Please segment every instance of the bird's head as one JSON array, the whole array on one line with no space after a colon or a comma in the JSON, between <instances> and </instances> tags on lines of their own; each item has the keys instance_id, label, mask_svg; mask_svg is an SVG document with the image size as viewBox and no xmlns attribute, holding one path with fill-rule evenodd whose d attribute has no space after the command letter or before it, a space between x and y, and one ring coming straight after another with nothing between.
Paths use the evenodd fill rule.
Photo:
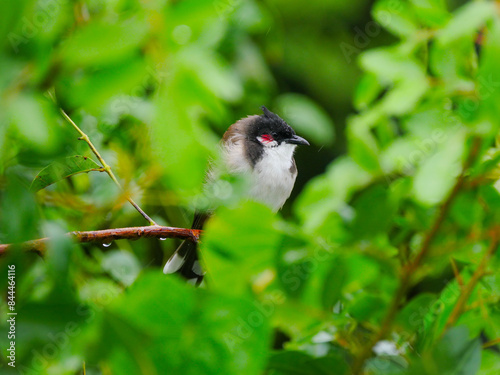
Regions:
<instances>
[{"instance_id":1,"label":"bird's head","mask_svg":"<svg viewBox=\"0 0 500 375\"><path fill-rule=\"evenodd\" d=\"M255 116L254 120L248 130L247 136L250 141L255 142L266 148L270 148L279 146L283 144L298 145L309 145L309 142L303 138L295 134L295 131L280 117L263 106L262 109L264 114L259 116Z\"/></svg>"}]
</instances>

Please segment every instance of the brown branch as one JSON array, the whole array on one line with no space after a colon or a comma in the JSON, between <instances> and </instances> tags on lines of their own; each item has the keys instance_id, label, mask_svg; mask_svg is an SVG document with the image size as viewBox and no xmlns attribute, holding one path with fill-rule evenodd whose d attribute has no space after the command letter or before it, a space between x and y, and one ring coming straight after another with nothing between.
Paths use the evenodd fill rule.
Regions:
<instances>
[{"instance_id":1,"label":"brown branch","mask_svg":"<svg viewBox=\"0 0 500 375\"><path fill-rule=\"evenodd\" d=\"M481 138L475 138L469 155L463 166L462 171L448 196L443 204L441 205L437 215L430 229L425 236L420 250L413 260L408 263L403 269L399 286L383 320L380 329L374 337L367 345L362 348L353 365L352 370L352 375L357 375L362 374L365 362L371 356L372 350L376 343L385 338L390 332L392 325L399 310L399 306L406 296L411 284L413 276L430 250L431 245L443 223L454 200L460 190L463 186L466 178L466 172L473 164L480 150Z\"/></svg>"},{"instance_id":2,"label":"brown branch","mask_svg":"<svg viewBox=\"0 0 500 375\"><path fill-rule=\"evenodd\" d=\"M77 242L90 242L109 243L115 240L124 239L132 240L151 237L156 238L172 238L187 239L198 243L202 230L159 226L154 226L132 227L90 231L76 231L64 234L72 238ZM4 254L13 247L18 246L24 250L35 251L43 255L47 243L49 242L50 238L43 238L16 244L0 244L0 255Z\"/></svg>"},{"instance_id":3,"label":"brown branch","mask_svg":"<svg viewBox=\"0 0 500 375\"><path fill-rule=\"evenodd\" d=\"M442 334L457 321L460 316L463 312L467 302L473 291L479 281L486 273L486 267L488 262L493 255L496 251L498 247L499 241L498 234L496 230L492 230L492 239L490 245L468 283L466 284L455 305L446 323L445 328L442 333Z\"/></svg>"}]
</instances>

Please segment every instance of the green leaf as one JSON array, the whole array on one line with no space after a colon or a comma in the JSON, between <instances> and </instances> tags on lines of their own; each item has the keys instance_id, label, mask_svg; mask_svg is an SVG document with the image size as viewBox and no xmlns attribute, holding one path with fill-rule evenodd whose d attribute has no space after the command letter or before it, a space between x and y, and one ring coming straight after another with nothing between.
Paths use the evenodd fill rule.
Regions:
<instances>
[{"instance_id":1,"label":"green leaf","mask_svg":"<svg viewBox=\"0 0 500 375\"><path fill-rule=\"evenodd\" d=\"M54 146L55 141L54 132L55 134L54 124L56 120L56 112L51 104L40 95L34 94L22 93L13 98L9 106L10 121L15 128L20 139L30 146L40 150L47 150Z\"/></svg>"},{"instance_id":2,"label":"green leaf","mask_svg":"<svg viewBox=\"0 0 500 375\"><path fill-rule=\"evenodd\" d=\"M369 359L366 363L366 368L367 372L371 375L403 375L407 374L406 372L407 362L404 358L400 356L388 355L382 355Z\"/></svg>"},{"instance_id":3,"label":"green leaf","mask_svg":"<svg viewBox=\"0 0 500 375\"><path fill-rule=\"evenodd\" d=\"M147 34L148 30L148 24L139 18L132 18L127 20L121 20L115 23L101 22L94 22L89 24L83 28L77 30L77 32L66 40L62 47L62 57L64 62L71 66L90 66L115 62L137 51Z\"/></svg>"},{"instance_id":4,"label":"green leaf","mask_svg":"<svg viewBox=\"0 0 500 375\"><path fill-rule=\"evenodd\" d=\"M429 49L429 54L430 68L434 74L447 80L450 80L452 84L447 88L450 89L471 86L473 85L471 78L474 72L472 69L476 64L477 55L473 43L468 39L460 39L445 46L438 43L433 43ZM451 80L459 81L455 82Z\"/></svg>"},{"instance_id":5,"label":"green leaf","mask_svg":"<svg viewBox=\"0 0 500 375\"><path fill-rule=\"evenodd\" d=\"M343 289L345 284L349 282L349 271L347 262L343 257L338 257L331 263L333 263L328 271L325 275L322 281L323 283L323 289L321 294L322 306L326 311L331 311L334 306L343 299ZM316 275L312 276L319 276L316 271Z\"/></svg>"},{"instance_id":6,"label":"green leaf","mask_svg":"<svg viewBox=\"0 0 500 375\"><path fill-rule=\"evenodd\" d=\"M87 173L91 171L98 171L102 172L105 170L94 161L88 157L78 155L65 158L64 161L54 162L39 172L32 182L30 189L35 192L63 179L79 173Z\"/></svg>"},{"instance_id":7,"label":"green leaf","mask_svg":"<svg viewBox=\"0 0 500 375\"><path fill-rule=\"evenodd\" d=\"M0 45L5 46L9 45L16 52L18 52L19 43L23 40L22 35L19 34L16 29L16 25L19 25L22 17L30 6L33 1L27 0L23 0L15 5L11 3L5 3L3 7L3 22L0 23Z\"/></svg>"},{"instance_id":8,"label":"green leaf","mask_svg":"<svg viewBox=\"0 0 500 375\"><path fill-rule=\"evenodd\" d=\"M215 153L215 147L217 140L214 135L202 122L196 111L197 106L193 103L192 92L193 81L188 79L182 74L176 74L164 82L155 101L156 107L162 109L156 111L152 126L152 141L154 150L158 155L165 170L166 179L170 188L175 191L182 190L184 196L189 192L200 190L206 176L207 163L210 152ZM200 85L196 81L195 86Z\"/></svg>"},{"instance_id":9,"label":"green leaf","mask_svg":"<svg viewBox=\"0 0 500 375\"><path fill-rule=\"evenodd\" d=\"M402 38L407 38L412 36L418 31L418 27L415 18L410 10L408 5L404 2L387 0L379 0L373 8L372 13L375 20L381 25L395 35Z\"/></svg>"},{"instance_id":10,"label":"green leaf","mask_svg":"<svg viewBox=\"0 0 500 375\"><path fill-rule=\"evenodd\" d=\"M236 102L242 97L243 93L242 83L229 64L218 55L199 48L187 48L176 56L178 66L188 71L190 75L195 76L201 85L202 85L212 92L213 95L228 102Z\"/></svg>"},{"instance_id":11,"label":"green leaf","mask_svg":"<svg viewBox=\"0 0 500 375\"><path fill-rule=\"evenodd\" d=\"M376 139L364 122L360 121L359 118L353 118L349 123L347 130L347 135L349 142L349 153L353 160L357 163L364 169L369 172L375 174L379 173L381 169L379 162L380 151Z\"/></svg>"},{"instance_id":12,"label":"green leaf","mask_svg":"<svg viewBox=\"0 0 500 375\"><path fill-rule=\"evenodd\" d=\"M413 193L416 199L421 202L429 205L433 205L442 201L446 196L453 186L461 170L462 155L464 151L465 136L464 132L457 132L455 135L450 133L450 137L444 144L440 146L437 152L426 160L418 170L414 178Z\"/></svg>"},{"instance_id":13,"label":"green leaf","mask_svg":"<svg viewBox=\"0 0 500 375\"><path fill-rule=\"evenodd\" d=\"M304 95L294 94L284 94L277 98L277 103L278 111L295 130L298 134L319 145L331 145L334 140L334 125L328 114L316 103Z\"/></svg>"},{"instance_id":14,"label":"green leaf","mask_svg":"<svg viewBox=\"0 0 500 375\"><path fill-rule=\"evenodd\" d=\"M455 199L454 205L451 208L450 215L458 225L463 227L466 231L468 227L469 228L474 226L474 223L482 222L485 215L484 209L482 209L481 205L477 204L478 200L478 194L471 192L466 191L458 195Z\"/></svg>"},{"instance_id":15,"label":"green leaf","mask_svg":"<svg viewBox=\"0 0 500 375\"><path fill-rule=\"evenodd\" d=\"M328 273L324 276L322 280L324 284L321 298L325 310L330 311L337 302L348 300L349 308L354 308L355 313L359 319L363 319L369 316L379 315L384 309L383 296L379 293L390 293L396 285L391 281L393 277L387 269L383 269L383 265L375 259L368 256L361 255L356 253L345 257L337 257L327 264L330 268ZM380 308L376 311L364 310L363 304L375 296L379 299L377 304ZM310 289L319 287L311 284ZM359 270L364 270L360 274Z\"/></svg>"},{"instance_id":16,"label":"green leaf","mask_svg":"<svg viewBox=\"0 0 500 375\"><path fill-rule=\"evenodd\" d=\"M368 321L375 318L382 318L384 310L380 307L384 307L387 303L380 296L370 293L364 293L361 297L357 298L353 301L351 301L348 309L348 313L358 321L361 322ZM373 309L373 306L378 306L378 309Z\"/></svg>"},{"instance_id":17,"label":"green leaf","mask_svg":"<svg viewBox=\"0 0 500 375\"><path fill-rule=\"evenodd\" d=\"M425 93L429 85L427 79L424 68L420 62L412 57L407 56L397 49L391 48L381 48L363 53L360 60L361 66L366 70L374 75L381 84L388 86L392 86L389 91L381 100L381 108L386 114L393 115L401 115L410 111L414 108L416 104Z\"/></svg>"},{"instance_id":18,"label":"green leaf","mask_svg":"<svg viewBox=\"0 0 500 375\"><path fill-rule=\"evenodd\" d=\"M217 294L205 289L197 289L172 275L166 276L157 270L142 274L128 291L105 307L102 322L98 328L100 333L88 347L92 355L87 361L103 362L111 368L113 373L120 373L124 366L130 364L132 374L156 373L161 374L239 374L261 374L264 367L270 340L269 318L270 314L260 303L243 297L233 298Z\"/></svg>"},{"instance_id":19,"label":"green leaf","mask_svg":"<svg viewBox=\"0 0 500 375\"><path fill-rule=\"evenodd\" d=\"M56 84L56 91L59 97L63 98L66 105L70 108L84 108L93 112L100 113L106 105L108 100L113 97L117 97L121 100L110 109L119 115L130 111L130 110L138 100L133 96L143 95L147 90L150 85L157 82L160 73L156 70L147 66L144 60L134 56L134 58L121 60L118 64L111 64L103 68L97 69L88 69L77 76L71 75L62 75Z\"/></svg>"},{"instance_id":20,"label":"green leaf","mask_svg":"<svg viewBox=\"0 0 500 375\"><path fill-rule=\"evenodd\" d=\"M419 79L406 79L396 83L394 87L389 91L383 99L381 104L384 112L389 115L403 115L413 110L428 88L428 83L423 74Z\"/></svg>"},{"instance_id":21,"label":"green leaf","mask_svg":"<svg viewBox=\"0 0 500 375\"><path fill-rule=\"evenodd\" d=\"M487 350L483 350L481 353L482 355L481 362L481 366L478 375L496 375L500 373L500 356L495 352Z\"/></svg>"},{"instance_id":22,"label":"green leaf","mask_svg":"<svg viewBox=\"0 0 500 375\"><path fill-rule=\"evenodd\" d=\"M110 273L112 277L126 286L131 285L135 280L140 272L140 264L136 257L131 252L116 250L115 251L107 252L102 261L102 269Z\"/></svg>"},{"instance_id":23,"label":"green leaf","mask_svg":"<svg viewBox=\"0 0 500 375\"><path fill-rule=\"evenodd\" d=\"M393 216L396 210L390 199L387 188L380 185L376 185L361 193L353 203L356 213L352 226L352 233L355 239L366 239L389 230Z\"/></svg>"},{"instance_id":24,"label":"green leaf","mask_svg":"<svg viewBox=\"0 0 500 375\"><path fill-rule=\"evenodd\" d=\"M409 369L408 374L415 375L427 375L442 374L457 375L476 374L480 366L481 358L481 344L479 339L470 340L467 328L463 327L457 327L448 331L436 345L421 355L421 359L413 364Z\"/></svg>"},{"instance_id":25,"label":"green leaf","mask_svg":"<svg viewBox=\"0 0 500 375\"><path fill-rule=\"evenodd\" d=\"M7 243L19 242L31 240L40 237L40 212L37 207L33 194L27 188L27 181L23 181L20 176L11 171L6 174L6 184L2 192L2 198L0 208L2 215L0 215L0 226L2 229L0 233L0 242Z\"/></svg>"},{"instance_id":26,"label":"green leaf","mask_svg":"<svg viewBox=\"0 0 500 375\"><path fill-rule=\"evenodd\" d=\"M358 110L363 109L369 106L377 97L383 90L383 88L379 82L374 74L366 73L361 79L356 88L354 100L354 105Z\"/></svg>"},{"instance_id":27,"label":"green leaf","mask_svg":"<svg viewBox=\"0 0 500 375\"><path fill-rule=\"evenodd\" d=\"M44 232L50 239L48 243L47 252L45 259L47 266L48 273L58 285L59 288L68 286L71 281L68 277L69 275L71 254L73 242L71 238L64 234L68 232L66 227L61 227L60 223L47 221L44 224L43 228Z\"/></svg>"},{"instance_id":28,"label":"green leaf","mask_svg":"<svg viewBox=\"0 0 500 375\"><path fill-rule=\"evenodd\" d=\"M201 253L206 264L206 268L210 272L209 279L211 284L214 288L230 294L243 293L261 273L267 270L273 270L274 266L272 261L276 256L276 251L281 236L277 228L277 219L270 209L262 205L251 202L247 202L237 209L221 208L207 224L203 240ZM227 285L232 285L228 290Z\"/></svg>"},{"instance_id":29,"label":"green leaf","mask_svg":"<svg viewBox=\"0 0 500 375\"><path fill-rule=\"evenodd\" d=\"M436 38L439 43L446 45L460 38L474 35L482 25L496 14L496 5L494 2L484 1L474 1L476 2L471 2L459 8L452 18L444 28L439 31Z\"/></svg>"},{"instance_id":30,"label":"green leaf","mask_svg":"<svg viewBox=\"0 0 500 375\"><path fill-rule=\"evenodd\" d=\"M436 301L429 306L430 308L421 310L422 313L425 313L425 316L419 315L416 321L421 323L422 330L420 334L423 346L429 346L436 342L445 329L445 327L449 317L455 306L460 294L460 289L455 279L451 279L444 287ZM462 277L467 276L462 270Z\"/></svg>"},{"instance_id":31,"label":"green leaf","mask_svg":"<svg viewBox=\"0 0 500 375\"><path fill-rule=\"evenodd\" d=\"M360 63L363 68L377 76L382 82L387 83L409 79L414 80L424 78L425 80L425 71L423 66L415 59L401 53L398 49L392 48L380 48L364 52L361 56Z\"/></svg>"},{"instance_id":32,"label":"green leaf","mask_svg":"<svg viewBox=\"0 0 500 375\"><path fill-rule=\"evenodd\" d=\"M450 17L449 13L448 13L446 8L446 4L444 0L411 0L412 5L415 12L420 22L427 26L432 27L442 27Z\"/></svg>"},{"instance_id":33,"label":"green leaf","mask_svg":"<svg viewBox=\"0 0 500 375\"><path fill-rule=\"evenodd\" d=\"M482 186L480 189L480 196L481 198L489 208L496 212L500 212L500 194L499 189L495 188L496 187L489 185L485 185L487 186Z\"/></svg>"},{"instance_id":34,"label":"green leaf","mask_svg":"<svg viewBox=\"0 0 500 375\"><path fill-rule=\"evenodd\" d=\"M436 300L436 296L428 293L421 293L409 301L403 308L399 313L396 320L396 324L400 325L402 328L408 332L417 332L422 329L424 320L428 311L429 311L432 305Z\"/></svg>"},{"instance_id":35,"label":"green leaf","mask_svg":"<svg viewBox=\"0 0 500 375\"><path fill-rule=\"evenodd\" d=\"M297 214L301 219L303 224L303 230L309 233L322 226L325 219L330 215L332 211L338 211L343 208L354 192L367 184L371 181L372 176L356 163L352 158L343 156L337 159L330 165L326 174L317 177L309 183L299 197L295 207Z\"/></svg>"}]
</instances>

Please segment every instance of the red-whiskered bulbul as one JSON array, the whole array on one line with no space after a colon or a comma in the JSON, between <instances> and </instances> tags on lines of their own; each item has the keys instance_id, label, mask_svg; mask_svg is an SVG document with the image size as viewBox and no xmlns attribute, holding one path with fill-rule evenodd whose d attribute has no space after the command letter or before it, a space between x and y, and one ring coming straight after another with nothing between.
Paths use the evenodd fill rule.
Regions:
<instances>
[{"instance_id":1,"label":"red-whiskered bulbul","mask_svg":"<svg viewBox=\"0 0 500 375\"><path fill-rule=\"evenodd\" d=\"M221 143L223 161L228 172L232 174L241 174L249 177L250 183L248 194L250 198L268 205L274 212L278 211L289 197L293 188L297 175L297 169L293 155L297 145L310 145L305 139L296 135L293 129L281 118L262 106L263 115L255 115L244 118L231 125L225 133ZM179 273L190 282L197 285L203 280L204 273L198 260L197 245L193 242L186 240L177 249L167 262L164 268L164 274ZM194 219L192 229L201 229L211 213L196 212Z\"/></svg>"}]
</instances>

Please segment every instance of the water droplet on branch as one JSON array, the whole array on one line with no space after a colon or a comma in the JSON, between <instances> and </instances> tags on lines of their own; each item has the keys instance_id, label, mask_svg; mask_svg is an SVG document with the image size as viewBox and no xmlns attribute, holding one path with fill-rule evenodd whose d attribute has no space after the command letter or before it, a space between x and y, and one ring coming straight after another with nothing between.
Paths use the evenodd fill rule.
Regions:
<instances>
[{"instance_id":1,"label":"water droplet on branch","mask_svg":"<svg viewBox=\"0 0 500 375\"><path fill-rule=\"evenodd\" d=\"M107 248L111 246L112 244L112 242L108 242L110 243L103 243L102 246Z\"/></svg>"}]
</instances>

